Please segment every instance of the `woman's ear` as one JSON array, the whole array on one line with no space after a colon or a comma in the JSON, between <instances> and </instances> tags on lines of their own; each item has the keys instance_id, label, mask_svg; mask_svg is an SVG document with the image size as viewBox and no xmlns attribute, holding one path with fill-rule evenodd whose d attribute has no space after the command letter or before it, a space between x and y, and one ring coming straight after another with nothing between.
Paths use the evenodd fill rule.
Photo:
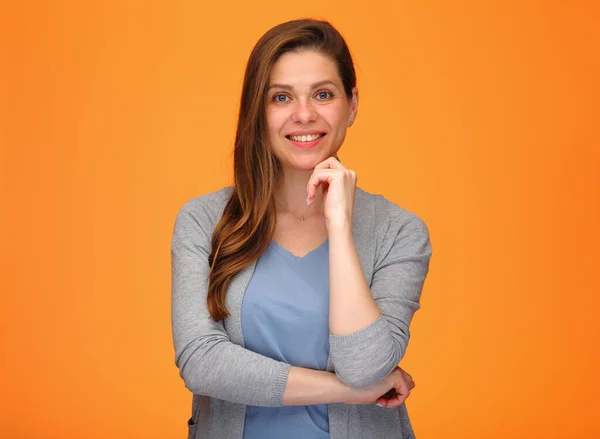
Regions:
<instances>
[{"instance_id":1,"label":"woman's ear","mask_svg":"<svg viewBox=\"0 0 600 439\"><path fill-rule=\"evenodd\" d=\"M352 90L352 96L350 100L350 111L349 118L348 127L352 126L356 118L358 110L359 97L358 96L358 90L355 86Z\"/></svg>"}]
</instances>

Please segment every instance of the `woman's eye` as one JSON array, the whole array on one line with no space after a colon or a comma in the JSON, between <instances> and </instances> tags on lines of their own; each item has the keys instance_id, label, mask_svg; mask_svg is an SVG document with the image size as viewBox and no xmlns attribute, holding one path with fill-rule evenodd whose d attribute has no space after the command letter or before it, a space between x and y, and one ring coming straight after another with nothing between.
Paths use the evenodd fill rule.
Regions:
<instances>
[{"instance_id":1,"label":"woman's eye","mask_svg":"<svg viewBox=\"0 0 600 439\"><path fill-rule=\"evenodd\" d=\"M323 91L318 93L317 96L320 100L325 100L329 98L332 94L331 92Z\"/></svg>"},{"instance_id":2,"label":"woman's eye","mask_svg":"<svg viewBox=\"0 0 600 439\"><path fill-rule=\"evenodd\" d=\"M282 94L277 94L273 96L273 100L276 102L278 102L282 103L286 102L287 96Z\"/></svg>"}]
</instances>

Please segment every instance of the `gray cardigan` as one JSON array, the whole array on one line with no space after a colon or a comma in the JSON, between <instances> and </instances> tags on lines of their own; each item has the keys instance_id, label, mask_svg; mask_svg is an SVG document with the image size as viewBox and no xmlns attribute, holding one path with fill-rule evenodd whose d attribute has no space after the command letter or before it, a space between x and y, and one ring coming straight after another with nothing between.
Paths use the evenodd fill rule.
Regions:
<instances>
[{"instance_id":1,"label":"gray cardigan","mask_svg":"<svg viewBox=\"0 0 600 439\"><path fill-rule=\"evenodd\" d=\"M216 323L210 318L206 303L209 269L208 260L212 233L234 188L230 186L185 202L177 215L174 226L171 252L172 274L172 296L171 319L175 353L175 363L186 386L193 394L188 438L217 439L242 439L246 405L278 407L282 405L290 365L245 349L240 319L242 298L256 263L252 263L234 277L227 291L226 306L232 316ZM409 327L414 314L418 309L423 284L428 272L431 253L428 228L420 218L379 195L356 188L353 221L353 233L359 258L372 294L383 316L367 327L348 335L330 335L330 353L326 370L336 374L341 381L353 387L365 387L380 381L392 371L404 356L410 336ZM373 405L336 404L329 404L330 439L404 439L415 438L405 404L393 410Z\"/></svg>"}]
</instances>

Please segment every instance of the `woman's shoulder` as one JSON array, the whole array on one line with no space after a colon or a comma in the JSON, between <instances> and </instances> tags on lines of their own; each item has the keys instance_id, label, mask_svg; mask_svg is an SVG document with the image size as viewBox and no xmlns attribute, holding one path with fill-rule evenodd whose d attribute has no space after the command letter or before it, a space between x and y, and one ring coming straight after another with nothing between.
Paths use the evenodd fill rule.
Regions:
<instances>
[{"instance_id":1,"label":"woman's shoulder","mask_svg":"<svg viewBox=\"0 0 600 439\"><path fill-rule=\"evenodd\" d=\"M227 203L232 195L234 188L233 186L227 186L220 189L197 196L184 202L180 209L180 214L184 213L194 218L199 223L205 225L215 225L222 214Z\"/></svg>"},{"instance_id":2,"label":"woman's shoulder","mask_svg":"<svg viewBox=\"0 0 600 439\"><path fill-rule=\"evenodd\" d=\"M380 194L370 193L357 188L355 203L355 218L364 224L369 224L374 227L373 238L378 254L388 254L392 248L401 253L416 250L431 255L430 235L428 226L420 216L397 203Z\"/></svg>"},{"instance_id":3,"label":"woman's shoulder","mask_svg":"<svg viewBox=\"0 0 600 439\"><path fill-rule=\"evenodd\" d=\"M224 207L233 192L234 186L227 186L217 190L200 195L190 199L183 204L182 208L189 209L196 209L200 207L206 206L210 206L218 208L220 207Z\"/></svg>"},{"instance_id":4,"label":"woman's shoulder","mask_svg":"<svg viewBox=\"0 0 600 439\"><path fill-rule=\"evenodd\" d=\"M386 227L393 226L400 227L408 223L421 223L425 226L424 222L417 214L394 202L381 194L368 192L361 188L357 187L355 199L355 214L359 216L367 215L374 216L376 221L380 227Z\"/></svg>"},{"instance_id":5,"label":"woman's shoulder","mask_svg":"<svg viewBox=\"0 0 600 439\"><path fill-rule=\"evenodd\" d=\"M394 202L380 194L373 194L357 188L355 203L355 210L360 218L368 224L373 224L375 230L372 238L375 244L376 252L376 265L382 264L387 257L398 260L418 257L429 258L432 252L428 227L423 219L413 212Z\"/></svg>"}]
</instances>

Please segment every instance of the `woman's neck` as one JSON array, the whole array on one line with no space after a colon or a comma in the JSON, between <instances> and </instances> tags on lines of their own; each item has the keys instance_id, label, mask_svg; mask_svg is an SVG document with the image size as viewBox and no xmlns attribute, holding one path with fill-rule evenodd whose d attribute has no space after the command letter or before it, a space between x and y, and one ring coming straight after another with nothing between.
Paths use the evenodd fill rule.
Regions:
<instances>
[{"instance_id":1,"label":"woman's neck","mask_svg":"<svg viewBox=\"0 0 600 439\"><path fill-rule=\"evenodd\" d=\"M308 182L313 171L287 170L281 178L275 190L275 198L279 205L292 212L298 215L303 215L315 212L323 212L323 202L321 185L317 190L313 201L310 206L306 207L307 189Z\"/></svg>"}]
</instances>

